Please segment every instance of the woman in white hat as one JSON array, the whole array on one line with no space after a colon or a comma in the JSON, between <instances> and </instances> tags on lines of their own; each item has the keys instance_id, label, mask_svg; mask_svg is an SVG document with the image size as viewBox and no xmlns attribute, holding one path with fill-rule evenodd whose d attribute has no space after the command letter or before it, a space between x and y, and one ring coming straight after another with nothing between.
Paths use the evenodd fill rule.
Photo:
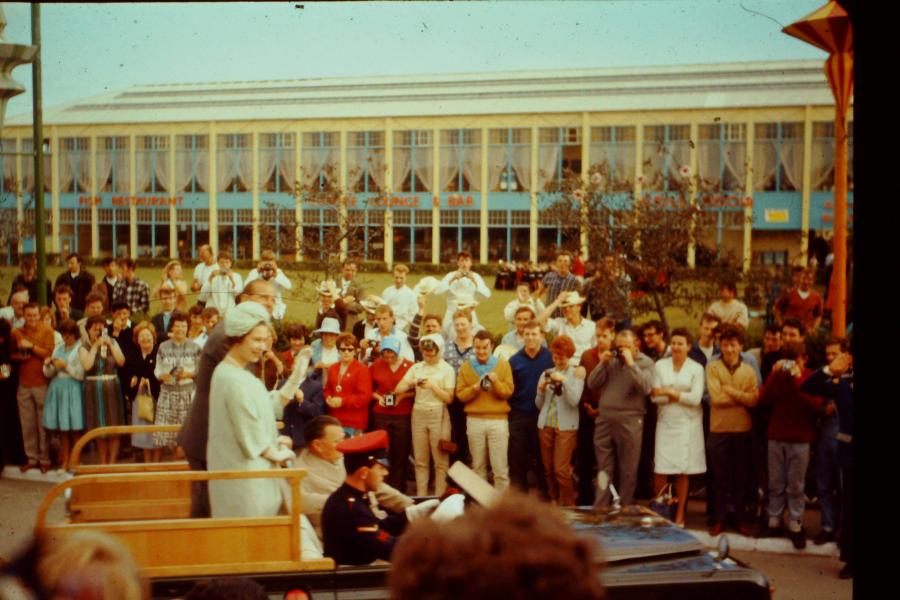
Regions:
<instances>
[{"instance_id":1,"label":"woman in white hat","mask_svg":"<svg viewBox=\"0 0 900 600\"><path fill-rule=\"evenodd\" d=\"M455 375L451 366L443 359L444 341L439 332L422 336L419 345L423 359L408 370L395 389L395 395L415 389L415 396L411 420L417 496L428 496L430 459L434 458L435 470L434 495L441 496L446 490L446 480L450 455L440 448L440 440L450 440L450 422L447 406L453 399L455 388Z\"/></svg>"},{"instance_id":2,"label":"woman in white hat","mask_svg":"<svg viewBox=\"0 0 900 600\"><path fill-rule=\"evenodd\" d=\"M337 339L341 332L339 321L335 318L331 317L325 317L322 321L321 327L312 332L321 336L312 342L311 347L313 352L311 366L315 369L319 370L322 375L322 379L323 387L326 383L328 368L339 361L339 351L337 347Z\"/></svg>"},{"instance_id":3,"label":"woman in white hat","mask_svg":"<svg viewBox=\"0 0 900 600\"><path fill-rule=\"evenodd\" d=\"M280 391L268 392L260 380L247 370L248 364L257 363L266 350L269 336L269 313L263 306L255 302L244 302L231 309L224 318L224 329L230 345L228 353L215 370L211 379L210 396L216 400L210 403L209 434L207 461L209 471L275 469L285 461L294 459L291 439L277 434L276 419L281 416L284 405L295 396L301 370L296 371ZM213 517L239 517L278 515L283 502L278 479L234 479L209 481L210 504Z\"/></svg>"}]
</instances>

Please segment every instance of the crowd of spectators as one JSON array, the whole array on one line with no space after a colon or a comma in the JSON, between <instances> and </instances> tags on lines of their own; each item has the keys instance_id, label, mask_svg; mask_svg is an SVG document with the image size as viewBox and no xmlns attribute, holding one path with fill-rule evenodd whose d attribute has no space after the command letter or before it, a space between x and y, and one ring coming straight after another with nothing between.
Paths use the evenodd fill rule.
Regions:
<instances>
[{"instance_id":1,"label":"crowd of spectators","mask_svg":"<svg viewBox=\"0 0 900 600\"><path fill-rule=\"evenodd\" d=\"M479 323L477 306L492 294L465 251L442 281L425 276L411 289L406 265L393 266L393 284L378 295L367 293L356 279L357 263L347 259L338 280L321 283L313 327L286 321L282 292L293 286L269 251L245 278L233 271L230 256L203 247L191 281L185 281L178 261L169 262L154 288L137 277L133 260L103 261L104 276L98 283L74 253L48 295L50 306L39 307L33 259L25 258L0 319L0 397L17 399L4 404L3 461L44 472L54 466L50 440L60 441L55 464L65 470L70 446L79 432L106 425L137 424L181 425L193 411L210 411L210 382L197 375L225 360L225 325L216 323L244 300L265 301L275 322L282 321L283 340L269 324L257 333L265 347L258 362L246 360L233 378L239 384L247 370L269 391L286 385L301 360L309 362L283 408L283 442L306 463L335 463L334 443L379 428L389 435L391 489L405 491L411 474L417 495L444 494L449 463L463 460L500 490L536 488L537 495L555 504L608 506L655 498L672 482L677 505L674 523L684 527L687 502L704 487L711 535L732 528L743 535L787 535L798 549L807 545L802 513L814 494L822 513L816 544L831 542L846 524L847 500L840 487L850 476L852 362L845 339L828 342L825 364L811 364L805 338L820 326L823 302L804 269L774 305L777 322L767 327L762 348L745 348L749 314L732 282L721 285L721 299L708 308L693 331L681 327L668 332L660 321L632 324L631 283L614 254L603 258L596 273L586 278L582 260L563 251L546 273L525 265L503 265L497 287L516 290L502 313L509 327L499 341ZM206 439L195 448L172 432L134 435L125 445L137 461L187 457L193 468L208 468ZM114 463L122 452L116 438L98 439L98 460ZM428 294L446 295L444 315L425 312ZM152 421L138 397L152 397ZM160 312L148 315L150 297L159 300ZM207 416L211 446L216 422ZM306 511L314 524L317 507ZM286 456L273 445L279 463Z\"/></svg>"}]
</instances>

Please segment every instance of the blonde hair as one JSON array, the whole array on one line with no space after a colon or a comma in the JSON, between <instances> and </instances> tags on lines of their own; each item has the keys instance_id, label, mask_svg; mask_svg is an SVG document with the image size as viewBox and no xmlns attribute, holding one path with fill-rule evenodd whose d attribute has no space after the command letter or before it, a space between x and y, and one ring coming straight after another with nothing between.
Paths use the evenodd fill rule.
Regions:
<instances>
[{"instance_id":1,"label":"blonde hair","mask_svg":"<svg viewBox=\"0 0 900 600\"><path fill-rule=\"evenodd\" d=\"M137 566L128 549L112 536L98 531L77 531L58 539L44 539L42 546L42 555L38 562L37 572L43 588L52 596L96 598L102 600L142 600L149 597L149 586L141 576Z\"/></svg>"}]
</instances>

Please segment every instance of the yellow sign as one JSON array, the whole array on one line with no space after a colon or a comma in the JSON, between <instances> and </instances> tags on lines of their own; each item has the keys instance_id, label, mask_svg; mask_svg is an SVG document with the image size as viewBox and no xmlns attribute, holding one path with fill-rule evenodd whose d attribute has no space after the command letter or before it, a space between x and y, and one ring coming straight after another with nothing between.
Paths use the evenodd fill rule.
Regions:
<instances>
[{"instance_id":1,"label":"yellow sign","mask_svg":"<svg viewBox=\"0 0 900 600\"><path fill-rule=\"evenodd\" d=\"M785 223L789 222L789 209L765 209L764 216L765 223Z\"/></svg>"}]
</instances>

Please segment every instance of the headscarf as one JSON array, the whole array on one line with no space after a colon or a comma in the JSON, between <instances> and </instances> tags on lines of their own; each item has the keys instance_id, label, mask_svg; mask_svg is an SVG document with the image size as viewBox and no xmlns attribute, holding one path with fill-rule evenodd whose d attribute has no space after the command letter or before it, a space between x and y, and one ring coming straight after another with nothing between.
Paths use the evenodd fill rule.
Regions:
<instances>
[{"instance_id":1,"label":"headscarf","mask_svg":"<svg viewBox=\"0 0 900 600\"><path fill-rule=\"evenodd\" d=\"M228 310L225 316L224 323L226 336L231 337L241 337L245 335L258 325L263 324L269 325L270 317L269 313L263 305L257 302L251 301L247 301L239 304Z\"/></svg>"}]
</instances>

